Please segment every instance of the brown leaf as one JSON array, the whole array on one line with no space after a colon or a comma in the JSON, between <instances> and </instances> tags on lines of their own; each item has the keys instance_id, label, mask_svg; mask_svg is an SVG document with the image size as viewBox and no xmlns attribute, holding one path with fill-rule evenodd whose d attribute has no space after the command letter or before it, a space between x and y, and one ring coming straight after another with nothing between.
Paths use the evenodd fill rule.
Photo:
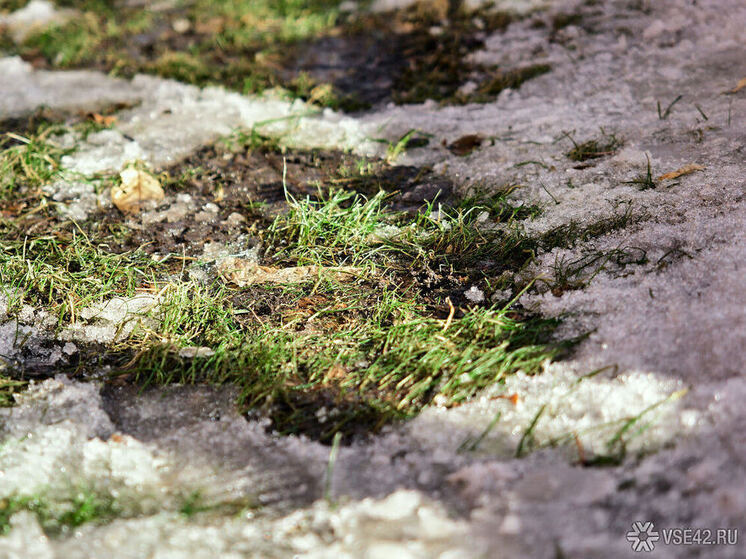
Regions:
<instances>
[{"instance_id":1,"label":"brown leaf","mask_svg":"<svg viewBox=\"0 0 746 559\"><path fill-rule=\"evenodd\" d=\"M475 134L469 134L461 137L450 144L446 146L452 153L458 156L465 156L473 152L476 148L480 147L484 139L481 135Z\"/></svg>"},{"instance_id":2,"label":"brown leaf","mask_svg":"<svg viewBox=\"0 0 746 559\"><path fill-rule=\"evenodd\" d=\"M661 181L673 179L696 172L697 171L701 171L705 169L703 166L696 164L688 164L676 170L662 175L657 178L658 181Z\"/></svg>"},{"instance_id":3,"label":"brown leaf","mask_svg":"<svg viewBox=\"0 0 746 559\"><path fill-rule=\"evenodd\" d=\"M89 120L91 120L97 124L107 127L111 126L117 121L117 117L114 115L105 116L98 113L89 113L87 116Z\"/></svg>"},{"instance_id":4,"label":"brown leaf","mask_svg":"<svg viewBox=\"0 0 746 559\"><path fill-rule=\"evenodd\" d=\"M746 78L744 78L739 81L735 87L730 90L725 91L724 93L729 94L734 94L745 88L746 88Z\"/></svg>"},{"instance_id":5,"label":"brown leaf","mask_svg":"<svg viewBox=\"0 0 746 559\"><path fill-rule=\"evenodd\" d=\"M315 279L322 273L331 274L340 281L350 280L359 270L352 267L331 267L327 268L315 266L305 266L281 268L262 266L253 261L232 257L228 257L218 263L218 272L225 281L233 283L240 287L244 287L264 283L273 283L278 284L295 283Z\"/></svg>"},{"instance_id":6,"label":"brown leaf","mask_svg":"<svg viewBox=\"0 0 746 559\"><path fill-rule=\"evenodd\" d=\"M158 201L162 200L165 196L164 192L156 178L144 171L139 170L133 167L129 167L120 173L121 185L112 188L111 195L112 201L121 212L126 213L136 213L140 211L143 202L151 200Z\"/></svg>"}]
</instances>

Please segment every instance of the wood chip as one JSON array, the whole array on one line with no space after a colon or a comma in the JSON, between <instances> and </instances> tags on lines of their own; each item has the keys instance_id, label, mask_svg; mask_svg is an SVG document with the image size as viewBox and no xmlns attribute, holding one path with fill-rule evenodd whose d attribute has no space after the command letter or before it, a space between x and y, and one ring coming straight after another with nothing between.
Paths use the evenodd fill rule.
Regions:
<instances>
[{"instance_id":1,"label":"wood chip","mask_svg":"<svg viewBox=\"0 0 746 559\"><path fill-rule=\"evenodd\" d=\"M137 169L133 167L129 167L120 173L121 185L112 188L111 195L112 201L121 212L126 213L135 213L139 212L142 206L143 202L152 200L157 202L161 200L166 196L157 179L148 173Z\"/></svg>"},{"instance_id":2,"label":"wood chip","mask_svg":"<svg viewBox=\"0 0 746 559\"><path fill-rule=\"evenodd\" d=\"M305 266L281 268L262 266L253 261L232 257L221 259L217 266L220 276L227 282L233 283L239 287L246 287L257 284L268 283L280 284L297 283L316 279L322 274L328 274L341 281L350 280L358 274L359 270L353 267L333 267Z\"/></svg>"},{"instance_id":3,"label":"wood chip","mask_svg":"<svg viewBox=\"0 0 746 559\"><path fill-rule=\"evenodd\" d=\"M697 171L701 171L705 169L703 166L696 164L688 164L674 171L659 176L657 180L661 181L673 179L696 172Z\"/></svg>"}]
</instances>

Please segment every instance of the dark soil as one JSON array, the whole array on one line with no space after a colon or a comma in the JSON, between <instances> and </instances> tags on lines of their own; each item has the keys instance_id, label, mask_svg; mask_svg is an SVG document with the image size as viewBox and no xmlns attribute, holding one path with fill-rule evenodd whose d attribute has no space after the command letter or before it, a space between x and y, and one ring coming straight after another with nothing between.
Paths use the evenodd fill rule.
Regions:
<instances>
[{"instance_id":1,"label":"dark soil","mask_svg":"<svg viewBox=\"0 0 746 559\"><path fill-rule=\"evenodd\" d=\"M166 198L156 210L163 211L177 203L177 194L188 194L192 200L192 210L176 221L143 222L143 215L126 218L115 207L99 215L89 223L100 234L110 235L124 223L129 233L111 240L111 246L117 253L142 247L147 253L170 254L192 257L201 255L206 242L227 243L235 241L240 235L254 236L286 207L286 192L296 198L315 197L331 188L353 190L370 197L380 190L392 193L389 202L393 210L415 212L430 200L449 201L453 187L449 180L428 170L409 166L392 166L379 159L367 159L337 151L313 150L288 150L284 153L270 146L254 148L243 146L238 150L213 145L201 149L182 162L166 170ZM208 203L216 204L220 210L213 217L200 221L196 218Z\"/></svg>"}]
</instances>

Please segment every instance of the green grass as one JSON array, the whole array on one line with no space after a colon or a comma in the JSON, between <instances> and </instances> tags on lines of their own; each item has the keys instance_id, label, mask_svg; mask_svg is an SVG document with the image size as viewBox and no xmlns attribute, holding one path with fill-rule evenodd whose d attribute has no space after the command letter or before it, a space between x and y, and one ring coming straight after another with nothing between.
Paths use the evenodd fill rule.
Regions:
<instances>
[{"instance_id":1,"label":"green grass","mask_svg":"<svg viewBox=\"0 0 746 559\"><path fill-rule=\"evenodd\" d=\"M106 69L118 75L131 76L138 72L147 72L200 85L219 84L247 93L259 91L282 84L298 95L308 95L320 83L284 83L275 72L276 60L284 55L284 51L299 41L318 36L335 25L338 19L337 0L298 1L240 0L198 1L189 3L171 13L116 6L104 0L66 0L62 5L80 10L83 14L62 25L55 25L31 36L17 49L25 57L42 56L52 67L65 68L85 66ZM135 54L131 48L135 40L152 40L152 49ZM189 30L183 35L172 32L171 27L177 19L189 22ZM341 102L331 92L314 100L332 105Z\"/></svg>"},{"instance_id":2,"label":"green grass","mask_svg":"<svg viewBox=\"0 0 746 559\"><path fill-rule=\"evenodd\" d=\"M463 401L515 371L537 372L542 362L559 352L559 346L545 345L547 332L556 324L551 321L522 321L510 318L511 312L494 308L475 308L452 320L432 318L421 303L394 290L361 288L333 283L302 286L302 293L289 297L285 311L262 319L264 323L247 325L238 318L252 311L228 306L225 287L174 286L153 315L161 324L155 335L170 342L147 347L129 372L145 383L203 382L236 384L241 390L241 403L245 409L263 409L273 418L276 428L282 433L313 432L327 443L336 432L354 433L356 428L374 429L391 420L412 416L436 395L443 395L453 404ZM215 351L213 356L191 360L178 358L178 348L190 346L208 346ZM307 312L293 313L292 309L314 295L319 303ZM319 424L316 414L323 406L337 411L327 424Z\"/></svg>"},{"instance_id":3,"label":"green grass","mask_svg":"<svg viewBox=\"0 0 746 559\"><path fill-rule=\"evenodd\" d=\"M369 199L354 193L338 190L313 201L310 197L299 201L288 194L288 213L280 219L275 220L269 229L269 242L272 247L276 247L275 258L291 259L300 264L341 265L356 265L369 259L377 247L371 246L369 238L377 228L385 224L383 205L386 195L382 191Z\"/></svg>"},{"instance_id":4,"label":"green grass","mask_svg":"<svg viewBox=\"0 0 746 559\"><path fill-rule=\"evenodd\" d=\"M0 498L0 535L7 534L10 528L9 519L16 513L22 511L32 512L37 518L45 533L53 536L61 534L87 523L104 523L121 514L121 508L113 496L85 488L82 488L62 497L52 498L42 493L37 495L29 496L13 496Z\"/></svg>"},{"instance_id":5,"label":"green grass","mask_svg":"<svg viewBox=\"0 0 746 559\"><path fill-rule=\"evenodd\" d=\"M0 38L13 51L28 59L42 60L54 68L91 67L127 77L140 72L152 73L202 86L218 84L245 93L258 93L280 85L294 96L331 108L352 111L367 108L368 104L357 99L355 92L343 93L332 84L318 82L311 76L294 68L293 58L304 44L324 36L389 35L390 41L400 45L396 53L383 53L388 59L404 55L408 62L393 72L394 82L391 94L396 103L410 103L433 99L449 103L480 102L491 98L506 88L518 88L524 82L550 70L545 63L510 69L485 68L467 61L466 55L484 45L480 35L505 29L516 16L486 8L471 10L462 7L445 16L423 4L400 10L393 14L363 14L347 19L339 11L340 0L217 0L201 0L180 4L173 10L159 12L113 4L104 0L62 0L61 5L78 9L82 14L61 25L54 25L28 37L22 45L14 47L8 36ZM475 94L461 95L458 88L476 73L484 76ZM429 32L438 25L443 31L436 37Z\"/></svg>"},{"instance_id":6,"label":"green grass","mask_svg":"<svg viewBox=\"0 0 746 559\"><path fill-rule=\"evenodd\" d=\"M35 188L43 185L54 179L59 174L59 163L62 156L71 151L63 149L54 142L51 136L64 130L61 126L41 125L35 134L23 135L10 132L0 138L0 199L5 199L19 195L21 191Z\"/></svg>"},{"instance_id":7,"label":"green grass","mask_svg":"<svg viewBox=\"0 0 746 559\"><path fill-rule=\"evenodd\" d=\"M92 242L85 235L74 232L67 236L57 235L12 241L0 241L0 283L10 302L11 312L24 304L42 306L58 318L58 325L75 321L76 314L82 308L109 297L134 295L135 289L152 280L156 264L142 252L111 254L105 245Z\"/></svg>"},{"instance_id":8,"label":"green grass","mask_svg":"<svg viewBox=\"0 0 746 559\"><path fill-rule=\"evenodd\" d=\"M191 6L190 17L207 19L221 18L223 29L215 40L225 45L250 47L258 42L267 43L295 41L315 36L331 27L336 23L339 13L337 9L339 0L198 0Z\"/></svg>"},{"instance_id":9,"label":"green grass","mask_svg":"<svg viewBox=\"0 0 746 559\"><path fill-rule=\"evenodd\" d=\"M421 211L412 216L390 212L386 208L386 194L380 191L369 199L359 194L338 190L327 193L319 192L316 199L297 200L290 198L288 213L275 220L268 230L266 256L275 260L328 266L357 265L363 262L386 268L406 269L411 273L418 269L445 267L468 272L468 268L485 259L496 261L501 272L507 267L523 264L531 250L532 241L510 227L507 232L484 230L477 221L481 213L486 212L493 220L509 224L538 215L541 209L536 206L514 206L506 199L512 189L506 189L492 196L476 195L451 206L432 201L425 204ZM396 227L396 233L388 236L378 234L387 227Z\"/></svg>"},{"instance_id":10,"label":"green grass","mask_svg":"<svg viewBox=\"0 0 746 559\"><path fill-rule=\"evenodd\" d=\"M641 190L646 190L655 189L658 185L653 177L651 165L649 156L646 153L646 160L647 160L645 173L639 175L633 179L629 181L625 181L625 184L632 184L636 185Z\"/></svg>"},{"instance_id":11,"label":"green grass","mask_svg":"<svg viewBox=\"0 0 746 559\"><path fill-rule=\"evenodd\" d=\"M27 382L6 377L0 374L0 408L5 407L12 407L15 403L14 394L21 392L28 384Z\"/></svg>"},{"instance_id":12,"label":"green grass","mask_svg":"<svg viewBox=\"0 0 746 559\"><path fill-rule=\"evenodd\" d=\"M210 285L181 279L140 251L113 254L103 239L91 239L78 226L59 226L36 236L17 235L0 241L0 281L9 297L12 313L26 303L56 315L58 329L79 319L81 309L115 296L132 296L142 287L160 292L159 304L149 311L152 321L143 321L129 337L106 348L113 363L140 383L229 383L238 387L243 410L269 416L280 433L306 433L328 443L339 432L347 437L376 430L389 421L411 417L438 395L454 406L519 370L538 373L542 362L559 354L567 345L549 340L558 321L536 319L515 308L457 304L467 286L476 282L489 292L491 285L507 288L501 273L525 266L539 245L519 232L518 222L539 215L539 207L516 205L508 200L512 187L493 195L478 194L452 206L431 202L414 213L393 212L388 207L388 195L382 191L370 196L334 189L297 199L287 194L287 208L260 235L264 246L263 263L277 265L355 266L360 272L348 282L321 274L309 283L235 289L219 280ZM14 145L14 173L22 177L24 187L43 184L54 176L60 152L51 152L43 136ZM276 150L260 136L236 137L242 148ZM212 355L192 358L179 357L180 348L209 347ZM507 226L498 230L483 228L484 215ZM0 392L8 403L18 386L8 384ZM202 506L187 499L184 514L191 514ZM189 177L173 178L174 188Z\"/></svg>"},{"instance_id":13,"label":"green grass","mask_svg":"<svg viewBox=\"0 0 746 559\"><path fill-rule=\"evenodd\" d=\"M348 282L322 274L310 282L280 286L254 286L238 290L217 279L212 285L178 279L139 251L113 255L103 240L93 241L77 230L0 242L0 281L11 298L12 310L24 303L44 307L58 317L58 328L76 320L82 308L114 296L130 296L143 286L160 292L160 301L129 338L106 348L112 361L122 373L142 384L194 383L233 384L240 390L239 404L245 411L269 416L280 433L304 433L329 443L337 433L351 436L374 431L390 421L411 417L436 397L455 406L517 371L538 372L543 362L560 354L569 344L550 340L557 320L539 320L514 307L457 303L468 285L479 285L489 298L492 289L518 289L502 272L523 268L537 251L575 243L623 225L629 218L629 210L606 221L582 226L575 224L533 239L520 232L519 222L540 214L539 206L517 205L508 199L515 186L491 195L480 193L450 206L435 201L412 213L390 211L384 191L370 196L334 189L297 199L287 194L287 208L261 233L264 265L355 266L360 272ZM261 137L245 136L234 140L253 149L276 149ZM181 357L178 350L189 347L208 347L212 355L192 358ZM497 229L483 227L484 216L505 226ZM186 502L189 511L198 504Z\"/></svg>"},{"instance_id":14,"label":"green grass","mask_svg":"<svg viewBox=\"0 0 746 559\"><path fill-rule=\"evenodd\" d=\"M388 421L410 417L439 394L454 406L518 370L537 373L543 361L560 353L566 345L548 342L557 321L532 319L515 310L498 307L471 307L440 316L433 308L450 304L445 295L435 295L412 278L424 270L448 269L448 275L483 257L499 258L501 252L512 255L514 237L481 233L474 218L480 207L434 211L433 206L404 225L405 216L387 211L383 192L369 199L353 193L335 191L315 199L290 200L287 213L277 217L267 232L265 261L269 257L284 265L313 263L320 266L353 265L360 269L357 280L343 281L321 274L315 281L283 286L256 286L235 292L221 282L207 286L190 283L172 284L162 291L161 305L151 311L157 330L137 329L128 344L140 353L122 372L134 376L140 383L232 383L241 390L240 403L245 410L261 410L272 418L276 429L283 433L309 433L328 443L338 431L348 435L375 430ZM383 224L399 223L401 233L396 240L381 241L372 233ZM211 347L213 355L190 359L178 357L183 347ZM458 293L464 289L446 278L440 280ZM326 421L318 415L323 408L330 411Z\"/></svg>"}]
</instances>

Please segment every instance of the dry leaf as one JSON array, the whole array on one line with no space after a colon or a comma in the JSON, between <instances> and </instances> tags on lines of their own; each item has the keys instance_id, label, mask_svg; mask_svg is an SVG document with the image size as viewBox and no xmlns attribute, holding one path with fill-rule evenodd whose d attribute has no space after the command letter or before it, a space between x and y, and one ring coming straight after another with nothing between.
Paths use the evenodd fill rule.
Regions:
<instances>
[{"instance_id":1,"label":"dry leaf","mask_svg":"<svg viewBox=\"0 0 746 559\"><path fill-rule=\"evenodd\" d=\"M516 393L514 393L510 395L499 395L492 397L495 399L504 399L510 401L513 405L517 406L518 405L520 401L520 396Z\"/></svg>"},{"instance_id":2,"label":"dry leaf","mask_svg":"<svg viewBox=\"0 0 746 559\"><path fill-rule=\"evenodd\" d=\"M108 127L112 125L117 121L117 117L114 115L105 116L98 113L89 113L87 116L89 120L91 120L97 124L103 126Z\"/></svg>"},{"instance_id":3,"label":"dry leaf","mask_svg":"<svg viewBox=\"0 0 746 559\"><path fill-rule=\"evenodd\" d=\"M734 94L745 88L746 88L746 78L742 78L737 84L734 88L725 92L727 94Z\"/></svg>"},{"instance_id":4,"label":"dry leaf","mask_svg":"<svg viewBox=\"0 0 746 559\"><path fill-rule=\"evenodd\" d=\"M146 172L136 169L132 166L120 172L121 184L113 188L111 192L111 199L118 209L124 213L137 213L141 208L143 202L151 200L158 201L162 200L165 196L164 192L156 178Z\"/></svg>"},{"instance_id":5,"label":"dry leaf","mask_svg":"<svg viewBox=\"0 0 746 559\"><path fill-rule=\"evenodd\" d=\"M477 148L480 147L484 139L481 135L475 134L466 135L459 138L446 147L454 154L458 156L465 156L469 154Z\"/></svg>"},{"instance_id":6,"label":"dry leaf","mask_svg":"<svg viewBox=\"0 0 746 559\"><path fill-rule=\"evenodd\" d=\"M688 164L674 171L662 175L656 180L661 181L673 179L699 171L705 170L703 166L696 164Z\"/></svg>"},{"instance_id":7,"label":"dry leaf","mask_svg":"<svg viewBox=\"0 0 746 559\"><path fill-rule=\"evenodd\" d=\"M317 278L322 273L331 274L340 281L349 280L359 271L353 267L332 267L326 268L315 266L304 266L284 268L261 266L255 262L233 257L229 257L222 260L218 263L218 272L224 280L235 284L240 287L247 287L255 284L268 283L284 284L289 283L296 283Z\"/></svg>"},{"instance_id":8,"label":"dry leaf","mask_svg":"<svg viewBox=\"0 0 746 559\"><path fill-rule=\"evenodd\" d=\"M215 203L219 203L223 201L225 196L224 189L222 185L217 185L219 186L215 189L214 196L214 201Z\"/></svg>"}]
</instances>

